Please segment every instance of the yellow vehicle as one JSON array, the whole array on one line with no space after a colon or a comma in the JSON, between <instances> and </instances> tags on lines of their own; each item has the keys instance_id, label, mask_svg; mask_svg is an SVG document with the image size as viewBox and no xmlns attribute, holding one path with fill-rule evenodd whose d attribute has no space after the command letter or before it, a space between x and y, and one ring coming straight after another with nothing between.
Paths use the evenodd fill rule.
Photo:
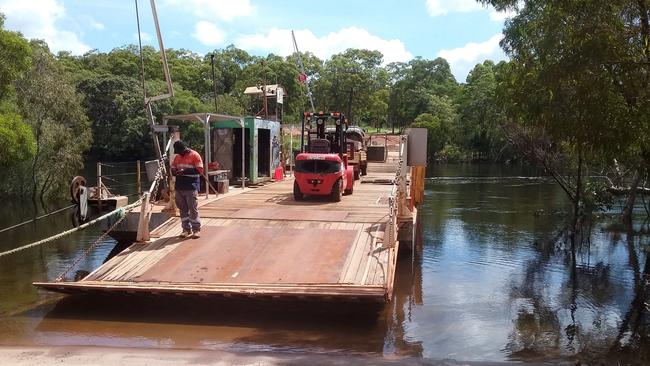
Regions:
<instances>
[{"instance_id":1,"label":"yellow vehicle","mask_svg":"<svg viewBox=\"0 0 650 366\"><path fill-rule=\"evenodd\" d=\"M361 175L367 175L367 164L366 137L365 132L362 128L355 126L349 126L346 131L346 138L348 146L348 157L349 165L354 166L354 176L357 181Z\"/></svg>"}]
</instances>

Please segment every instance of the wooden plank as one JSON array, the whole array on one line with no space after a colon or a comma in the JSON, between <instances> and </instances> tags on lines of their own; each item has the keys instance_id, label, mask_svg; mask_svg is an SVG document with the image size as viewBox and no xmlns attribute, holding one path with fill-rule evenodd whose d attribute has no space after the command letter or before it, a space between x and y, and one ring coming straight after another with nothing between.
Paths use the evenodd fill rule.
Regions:
<instances>
[{"instance_id":1,"label":"wooden plank","mask_svg":"<svg viewBox=\"0 0 650 366\"><path fill-rule=\"evenodd\" d=\"M247 295L259 296L270 295L293 296L299 295L318 298L346 299L357 298L380 302L385 301L385 288L378 286L359 286L339 285L335 286L321 285L301 286L297 285L281 286L266 286L259 284L251 284L232 286L215 284L198 286L188 284L174 285L147 282L133 283L128 283L104 281L89 282L46 283L38 282L34 283L36 287L57 291L84 291L93 290L109 292L127 292L186 293L203 294L207 295L214 294Z\"/></svg>"},{"instance_id":2,"label":"wooden plank","mask_svg":"<svg viewBox=\"0 0 650 366\"><path fill-rule=\"evenodd\" d=\"M129 270L147 257L160 246L172 239L168 237L158 239L153 242L147 243L138 243L138 246L132 252L128 254L127 259L116 266L109 272L102 276L102 279L107 280L116 280L123 277Z\"/></svg>"},{"instance_id":3,"label":"wooden plank","mask_svg":"<svg viewBox=\"0 0 650 366\"><path fill-rule=\"evenodd\" d=\"M118 265L128 257L128 253L132 252L131 247L138 244L136 243L115 256L105 263L96 269L84 278L89 279L95 279L100 277Z\"/></svg>"},{"instance_id":4,"label":"wooden plank","mask_svg":"<svg viewBox=\"0 0 650 366\"><path fill-rule=\"evenodd\" d=\"M372 253L373 235L373 231L375 228L375 224L367 225L364 230L366 234L361 257L359 261L358 266L355 273L351 274L353 279L354 283L362 284L363 278L365 271L368 262L373 260Z\"/></svg>"},{"instance_id":5,"label":"wooden plank","mask_svg":"<svg viewBox=\"0 0 650 366\"><path fill-rule=\"evenodd\" d=\"M359 242L362 236L363 232L363 224L357 223L349 223L347 229L351 229L356 231L357 233L354 244L350 249L344 268L338 281L338 283L352 283L348 276L350 269L355 265L353 264L357 259L358 255L356 254L360 251L359 246Z\"/></svg>"},{"instance_id":6,"label":"wooden plank","mask_svg":"<svg viewBox=\"0 0 650 366\"><path fill-rule=\"evenodd\" d=\"M318 211L301 209L301 210L282 207L258 207L256 208L243 208L236 211L231 217L243 219L262 219L285 220L289 220L294 221L298 220L307 221L343 221L348 217L348 212L342 211Z\"/></svg>"},{"instance_id":7,"label":"wooden plank","mask_svg":"<svg viewBox=\"0 0 650 366\"><path fill-rule=\"evenodd\" d=\"M135 243L100 267L90 275L86 277L86 279L103 278L110 274L118 268L126 263L131 260L131 256L135 253L139 251L139 249L148 244L142 243Z\"/></svg>"},{"instance_id":8,"label":"wooden plank","mask_svg":"<svg viewBox=\"0 0 650 366\"><path fill-rule=\"evenodd\" d=\"M373 226L374 230L370 232L371 240L370 247L370 251L368 255L368 259L366 262L365 269L361 280L361 284L366 284L368 276L371 266L375 267L380 266L380 258L376 255L379 248L377 244L378 232L380 225ZM374 279L374 270L372 276Z\"/></svg>"},{"instance_id":9,"label":"wooden plank","mask_svg":"<svg viewBox=\"0 0 650 366\"><path fill-rule=\"evenodd\" d=\"M358 229L360 233L357 241L355 246L355 250L352 257L350 261L350 266L347 268L343 283L358 283L356 279L356 275L367 252L366 248L366 244L368 241L368 235L367 231L370 225L368 224L357 224L359 225Z\"/></svg>"},{"instance_id":10,"label":"wooden plank","mask_svg":"<svg viewBox=\"0 0 650 366\"><path fill-rule=\"evenodd\" d=\"M376 265L371 269L372 271L369 275L364 284L368 284L379 283L383 285L386 285L387 274L390 269L389 257L389 253L391 249L387 246L384 246L384 240L385 232L382 228L377 234L378 239L377 244L375 250L377 261Z\"/></svg>"}]
</instances>

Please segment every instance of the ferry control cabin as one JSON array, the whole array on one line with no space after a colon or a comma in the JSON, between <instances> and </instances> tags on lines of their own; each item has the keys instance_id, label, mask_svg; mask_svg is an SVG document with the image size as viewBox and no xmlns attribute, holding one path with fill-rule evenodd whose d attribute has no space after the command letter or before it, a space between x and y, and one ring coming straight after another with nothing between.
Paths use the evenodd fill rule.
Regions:
<instances>
[{"instance_id":1,"label":"ferry control cabin","mask_svg":"<svg viewBox=\"0 0 650 366\"><path fill-rule=\"evenodd\" d=\"M164 125L172 124L176 121L189 121L202 123L204 133L204 151L200 152L206 165L206 174L211 176L210 171L221 170L226 174L230 182L241 183L243 164L245 184L256 184L270 181L281 164L280 160L281 152L280 140L281 126L280 122L251 117L244 117L228 116L210 113L194 113L192 114L167 116L163 117Z\"/></svg>"}]
</instances>

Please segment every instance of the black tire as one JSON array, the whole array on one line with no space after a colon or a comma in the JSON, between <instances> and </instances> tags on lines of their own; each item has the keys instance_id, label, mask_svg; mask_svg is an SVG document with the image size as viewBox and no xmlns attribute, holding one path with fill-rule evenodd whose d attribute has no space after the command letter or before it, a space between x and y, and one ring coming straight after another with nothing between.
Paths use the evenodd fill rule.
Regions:
<instances>
[{"instance_id":1,"label":"black tire","mask_svg":"<svg viewBox=\"0 0 650 366\"><path fill-rule=\"evenodd\" d=\"M344 191L345 195L352 195L353 193L353 187L351 187L351 188Z\"/></svg>"},{"instance_id":2,"label":"black tire","mask_svg":"<svg viewBox=\"0 0 650 366\"><path fill-rule=\"evenodd\" d=\"M296 201L300 201L304 200L304 196L300 189L300 188L297 182L295 180L294 182L293 193L295 202Z\"/></svg>"},{"instance_id":3,"label":"black tire","mask_svg":"<svg viewBox=\"0 0 650 366\"><path fill-rule=\"evenodd\" d=\"M330 197L333 202L339 202L341 201L342 181L340 178L339 180L335 182L332 188L331 194Z\"/></svg>"}]
</instances>

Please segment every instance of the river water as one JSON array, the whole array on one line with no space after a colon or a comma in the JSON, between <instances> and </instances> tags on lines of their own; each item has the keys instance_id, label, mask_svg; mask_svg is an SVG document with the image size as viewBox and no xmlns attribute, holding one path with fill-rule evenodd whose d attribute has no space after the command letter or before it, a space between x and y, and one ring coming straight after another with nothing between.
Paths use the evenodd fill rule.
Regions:
<instances>
[{"instance_id":1,"label":"river water","mask_svg":"<svg viewBox=\"0 0 650 366\"><path fill-rule=\"evenodd\" d=\"M555 240L563 225L563 212L568 209L562 193L551 181L531 169L486 165L450 165L432 167L426 185L426 201L421 209L422 247L413 257L406 255L401 258L396 279L395 299L375 313L357 309L352 313L336 305L279 303L272 306L175 299L156 299L67 297L35 290L30 282L55 279L101 232L95 227L50 244L0 260L0 345L91 345L156 348L215 349L241 352L260 351L362 355L472 361L554 361L599 360L638 363L650 362L646 277L650 270L646 251L648 238L605 230L609 217L594 222L589 241L578 248L577 265L573 267L567 248ZM0 236L0 252L71 226L70 216L64 213ZM78 267L89 271L101 264L116 242L106 239ZM18 204L0 213L0 228L29 217L28 210ZM637 211L638 224L644 213L640 205Z\"/></svg>"}]
</instances>

